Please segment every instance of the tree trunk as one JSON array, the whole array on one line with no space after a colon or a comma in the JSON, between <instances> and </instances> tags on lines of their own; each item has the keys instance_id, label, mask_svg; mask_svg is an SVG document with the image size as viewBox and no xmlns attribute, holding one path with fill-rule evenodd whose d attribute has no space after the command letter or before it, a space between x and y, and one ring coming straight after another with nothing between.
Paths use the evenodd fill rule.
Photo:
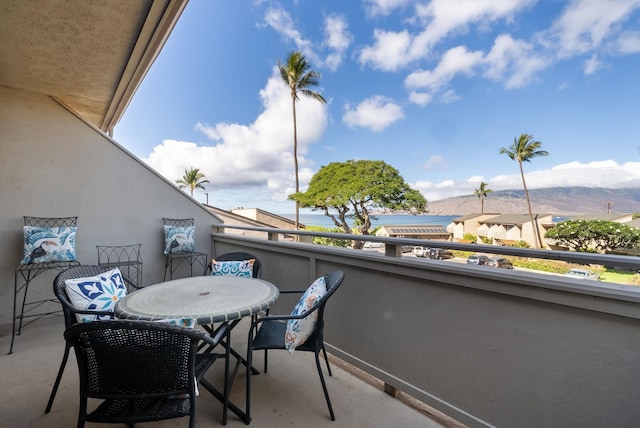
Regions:
<instances>
[{"instance_id":1,"label":"tree trunk","mask_svg":"<svg viewBox=\"0 0 640 428\"><path fill-rule=\"evenodd\" d=\"M297 122L296 115L295 98L292 94L293 123L294 135L294 149L293 153L294 157L295 179L295 192L298 193L299 191L299 181L298 168L297 145ZM299 203L296 199L295 206L295 230L299 230ZM296 234L296 242L300 239Z\"/></svg>"},{"instance_id":2,"label":"tree trunk","mask_svg":"<svg viewBox=\"0 0 640 428\"><path fill-rule=\"evenodd\" d=\"M528 190L526 184L522 164L519 160L519 165L526 199L528 208L529 215L533 230L535 235L534 246L536 248L542 248L542 244L538 228L537 222L535 222L533 217Z\"/></svg>"}]
</instances>

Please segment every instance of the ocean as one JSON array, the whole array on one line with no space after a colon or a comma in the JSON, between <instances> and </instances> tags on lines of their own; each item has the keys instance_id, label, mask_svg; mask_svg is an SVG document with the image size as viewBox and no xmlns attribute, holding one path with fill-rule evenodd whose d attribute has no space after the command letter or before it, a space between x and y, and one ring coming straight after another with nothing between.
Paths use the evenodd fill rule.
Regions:
<instances>
[{"instance_id":1,"label":"ocean","mask_svg":"<svg viewBox=\"0 0 640 428\"><path fill-rule=\"evenodd\" d=\"M446 228L457 215L453 216L439 215L405 215L386 214L373 216L372 221L372 228L385 225L440 225ZM300 214L300 223L309 226L319 226L329 228L335 227L330 218L322 214ZM283 217L295 220L295 214L279 214Z\"/></svg>"}]
</instances>

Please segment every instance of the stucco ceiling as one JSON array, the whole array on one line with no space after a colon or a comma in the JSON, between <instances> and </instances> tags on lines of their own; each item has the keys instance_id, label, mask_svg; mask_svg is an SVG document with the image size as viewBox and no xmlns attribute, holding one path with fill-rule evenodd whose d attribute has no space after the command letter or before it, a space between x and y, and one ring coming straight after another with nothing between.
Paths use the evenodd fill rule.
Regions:
<instances>
[{"instance_id":1,"label":"stucco ceiling","mask_svg":"<svg viewBox=\"0 0 640 428\"><path fill-rule=\"evenodd\" d=\"M186 0L0 0L0 85L45 94L53 97L105 132L109 132L121 117L137 88L160 51L186 4Z\"/></svg>"}]
</instances>

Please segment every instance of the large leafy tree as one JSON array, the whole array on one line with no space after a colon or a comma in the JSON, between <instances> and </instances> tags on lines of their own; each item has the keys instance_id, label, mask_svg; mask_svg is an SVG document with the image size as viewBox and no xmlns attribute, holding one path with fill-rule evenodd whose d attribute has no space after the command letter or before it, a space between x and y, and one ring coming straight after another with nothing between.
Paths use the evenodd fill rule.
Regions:
<instances>
[{"instance_id":1,"label":"large leafy tree","mask_svg":"<svg viewBox=\"0 0 640 428\"><path fill-rule=\"evenodd\" d=\"M191 168L185 170L185 172L182 178L176 181L176 184L181 188L189 188L192 197L193 197L193 193L196 188L205 190L204 183L209 183L204 174L202 174L198 168L191 167Z\"/></svg>"},{"instance_id":2,"label":"large leafy tree","mask_svg":"<svg viewBox=\"0 0 640 428\"><path fill-rule=\"evenodd\" d=\"M640 245L640 230L636 228L623 224L615 222L600 220L588 220L579 219L575 220L567 220L560 223L548 230L545 236L556 241L560 245L565 246L575 251L584 252L594 251L599 252L607 252L617 248L633 248Z\"/></svg>"},{"instance_id":3,"label":"large leafy tree","mask_svg":"<svg viewBox=\"0 0 640 428\"><path fill-rule=\"evenodd\" d=\"M336 226L346 233L354 233L353 229L364 235L369 235L372 222L372 213L379 209L398 210L406 210L416 213L426 212L427 201L420 192L410 187L396 169L382 161L368 160L351 160L344 162L335 162L322 167L312 178L306 192L300 192L290 195L290 199L297 201L302 207L308 207L322 212L331 219ZM353 241L353 248L362 248L363 241ZM351 219L353 226L348 225Z\"/></svg>"},{"instance_id":4,"label":"large leafy tree","mask_svg":"<svg viewBox=\"0 0 640 428\"><path fill-rule=\"evenodd\" d=\"M480 184L479 188L475 188L474 195L481 199L481 213L484 213L484 200L488 195L490 193L494 190L487 188L488 185L489 184L483 181Z\"/></svg>"},{"instance_id":5,"label":"large leafy tree","mask_svg":"<svg viewBox=\"0 0 640 428\"><path fill-rule=\"evenodd\" d=\"M508 155L513 160L518 162L522 181L529 214L531 223L535 231L536 239L535 243L537 248L542 248L542 242L538 226L533 217L529 194L526 184L523 167L523 162L529 162L536 157L547 156L548 152L540 149L542 144L541 142L535 140L533 136L526 134L521 134L518 138L514 138L514 143L508 148L501 148L499 153Z\"/></svg>"},{"instance_id":6,"label":"large leafy tree","mask_svg":"<svg viewBox=\"0 0 640 428\"><path fill-rule=\"evenodd\" d=\"M302 53L298 51L294 51L288 55L285 65L278 62L278 66L282 80L290 89L292 100L293 126L293 131L294 147L293 151L295 172L295 192L299 193L299 177L297 133L296 102L299 98L299 94L310 97L324 104L326 101L322 95L311 90L319 85L320 73L312 70L310 65ZM299 204L296 200L295 227L296 231L299 227Z\"/></svg>"}]
</instances>

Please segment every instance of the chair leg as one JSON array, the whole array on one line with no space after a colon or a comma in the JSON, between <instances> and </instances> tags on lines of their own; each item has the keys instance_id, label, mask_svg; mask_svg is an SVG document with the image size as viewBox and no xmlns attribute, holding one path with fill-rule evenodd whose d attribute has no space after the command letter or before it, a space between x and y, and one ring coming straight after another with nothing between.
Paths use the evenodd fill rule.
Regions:
<instances>
[{"instance_id":1,"label":"chair leg","mask_svg":"<svg viewBox=\"0 0 640 428\"><path fill-rule=\"evenodd\" d=\"M316 364L319 375L323 389L323 390L328 407L330 414L331 421L335 421L335 417L334 413L327 388L322 371L320 362L319 357L319 352L316 352L315 355Z\"/></svg>"},{"instance_id":2,"label":"chair leg","mask_svg":"<svg viewBox=\"0 0 640 428\"><path fill-rule=\"evenodd\" d=\"M245 417L246 415L245 424L248 426L251 420L250 413L250 407L251 385L251 379L252 373L251 369L252 363L252 344L250 338L248 345L247 351L247 355L246 374L246 385L245 392L246 390L245 409Z\"/></svg>"},{"instance_id":3,"label":"chair leg","mask_svg":"<svg viewBox=\"0 0 640 428\"><path fill-rule=\"evenodd\" d=\"M264 373L267 373L268 367L268 351L266 348L264 351Z\"/></svg>"},{"instance_id":4,"label":"chair leg","mask_svg":"<svg viewBox=\"0 0 640 428\"><path fill-rule=\"evenodd\" d=\"M328 372L329 376L332 376L332 374L328 359L326 350L323 343L322 348L322 349Z\"/></svg>"},{"instance_id":5,"label":"chair leg","mask_svg":"<svg viewBox=\"0 0 640 428\"><path fill-rule=\"evenodd\" d=\"M50 412L62 377L68 358L71 347L69 343L65 341L65 348L63 358L52 390L50 396L45 412L45 414Z\"/></svg>"}]
</instances>

